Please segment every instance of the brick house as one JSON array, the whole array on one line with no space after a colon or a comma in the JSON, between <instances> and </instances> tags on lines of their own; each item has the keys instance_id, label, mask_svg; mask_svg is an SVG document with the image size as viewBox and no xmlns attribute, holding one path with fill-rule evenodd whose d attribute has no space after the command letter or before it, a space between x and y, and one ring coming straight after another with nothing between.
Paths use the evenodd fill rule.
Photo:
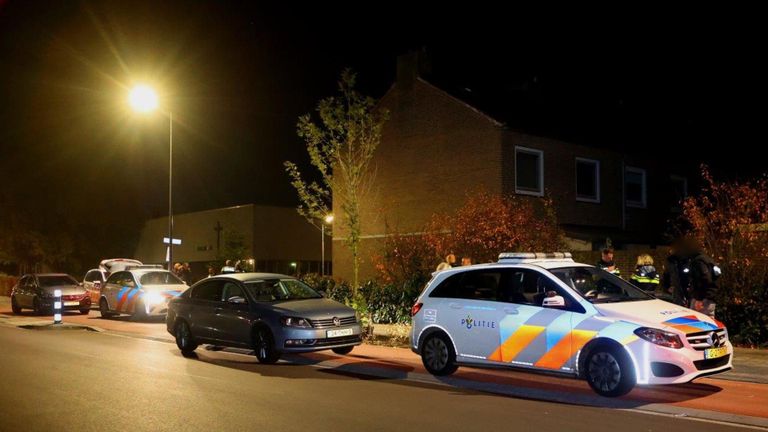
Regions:
<instances>
[{"instance_id":1,"label":"brick house","mask_svg":"<svg viewBox=\"0 0 768 432\"><path fill-rule=\"evenodd\" d=\"M609 236L617 247L627 249L652 248L661 242L667 220L676 212L675 203L688 193L688 179L695 178L695 167L680 168L676 171L663 168L658 160L613 149L571 143L507 127L504 120L488 114L463 98L430 82L428 67L416 53L401 56L398 60L396 81L379 102L390 111L390 119L384 129L381 143L374 157L375 180L362 206L361 281L374 275L369 257L380 251L385 237L394 232L404 234L421 232L434 213L454 210L462 205L468 192L480 188L492 193L515 194L537 200L545 194L551 195L571 251L593 251ZM351 279L351 255L342 242L345 237L343 226L334 229L333 267L335 276ZM333 201L335 213L340 215L340 202Z\"/></svg>"}]
</instances>

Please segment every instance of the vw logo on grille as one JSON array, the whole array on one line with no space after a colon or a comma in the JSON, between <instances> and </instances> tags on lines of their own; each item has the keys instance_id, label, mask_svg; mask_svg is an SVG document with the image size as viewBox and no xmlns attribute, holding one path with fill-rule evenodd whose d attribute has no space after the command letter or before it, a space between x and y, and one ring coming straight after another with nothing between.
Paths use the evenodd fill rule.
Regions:
<instances>
[{"instance_id":1,"label":"vw logo on grille","mask_svg":"<svg viewBox=\"0 0 768 432\"><path fill-rule=\"evenodd\" d=\"M340 319L337 317L333 317L332 321L335 326L340 326Z\"/></svg>"}]
</instances>

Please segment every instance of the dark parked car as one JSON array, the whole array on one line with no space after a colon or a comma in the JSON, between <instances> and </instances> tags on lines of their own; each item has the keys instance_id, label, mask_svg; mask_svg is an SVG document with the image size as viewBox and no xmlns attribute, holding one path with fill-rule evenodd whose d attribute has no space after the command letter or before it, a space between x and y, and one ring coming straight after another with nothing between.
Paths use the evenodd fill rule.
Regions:
<instances>
[{"instance_id":1,"label":"dark parked car","mask_svg":"<svg viewBox=\"0 0 768 432\"><path fill-rule=\"evenodd\" d=\"M261 363L276 363L283 352L308 352L330 349L339 354L347 354L357 345L361 343L361 326L354 309L326 298L303 282L286 275L262 273L236 273L211 277L198 282L180 296L170 300L166 320L168 331L175 336L177 345L184 355L195 350L199 344L252 348Z\"/></svg>"},{"instance_id":2,"label":"dark parked car","mask_svg":"<svg viewBox=\"0 0 768 432\"><path fill-rule=\"evenodd\" d=\"M70 275L50 273L46 274L28 274L23 276L12 290L11 294L12 312L18 314L25 308L32 309L39 315L53 313L54 299L55 290L61 290L62 310L77 310L82 314L88 314L91 304L91 299L84 287Z\"/></svg>"}]
</instances>

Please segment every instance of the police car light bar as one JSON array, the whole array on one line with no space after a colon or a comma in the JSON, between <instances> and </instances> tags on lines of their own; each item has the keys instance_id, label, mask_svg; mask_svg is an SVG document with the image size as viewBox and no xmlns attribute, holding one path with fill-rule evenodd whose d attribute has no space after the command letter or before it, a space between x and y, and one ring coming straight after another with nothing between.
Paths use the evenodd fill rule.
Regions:
<instances>
[{"instance_id":1,"label":"police car light bar","mask_svg":"<svg viewBox=\"0 0 768 432\"><path fill-rule=\"evenodd\" d=\"M513 260L517 261L524 260L557 259L572 259L572 254L569 252L551 252L547 253L539 252L532 253L516 252L510 252L506 253L501 253L499 256L499 261Z\"/></svg>"}]
</instances>

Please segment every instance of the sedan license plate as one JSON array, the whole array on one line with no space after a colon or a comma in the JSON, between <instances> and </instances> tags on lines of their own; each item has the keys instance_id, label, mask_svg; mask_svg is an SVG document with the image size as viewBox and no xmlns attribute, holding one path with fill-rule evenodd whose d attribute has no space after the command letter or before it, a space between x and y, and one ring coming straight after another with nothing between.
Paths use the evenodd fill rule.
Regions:
<instances>
[{"instance_id":1,"label":"sedan license plate","mask_svg":"<svg viewBox=\"0 0 768 432\"><path fill-rule=\"evenodd\" d=\"M80 303L77 301L66 301L68 302L64 302L64 306L79 306Z\"/></svg>"},{"instance_id":2,"label":"sedan license plate","mask_svg":"<svg viewBox=\"0 0 768 432\"><path fill-rule=\"evenodd\" d=\"M330 330L327 331L327 338L331 338L354 335L353 334L353 329L349 328L346 329Z\"/></svg>"},{"instance_id":3,"label":"sedan license plate","mask_svg":"<svg viewBox=\"0 0 768 432\"><path fill-rule=\"evenodd\" d=\"M727 353L727 348L725 347L718 347L720 348L716 348L706 349L704 352L704 358L707 359L712 359L722 357L726 355Z\"/></svg>"}]
</instances>

